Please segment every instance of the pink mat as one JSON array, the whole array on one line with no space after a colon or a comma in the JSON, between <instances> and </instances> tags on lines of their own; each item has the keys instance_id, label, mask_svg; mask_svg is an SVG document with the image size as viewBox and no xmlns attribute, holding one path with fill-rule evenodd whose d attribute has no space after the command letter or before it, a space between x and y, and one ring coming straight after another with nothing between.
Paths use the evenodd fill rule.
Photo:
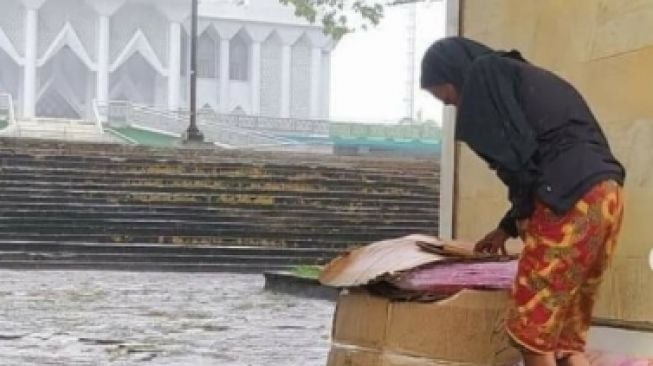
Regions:
<instances>
[{"instance_id":1,"label":"pink mat","mask_svg":"<svg viewBox=\"0 0 653 366\"><path fill-rule=\"evenodd\" d=\"M508 261L506 262L472 262L441 264L436 264L409 271L390 281L394 285L401 289L415 291L435 292L445 294L458 292L463 289L511 289L517 270L517 261Z\"/></svg>"},{"instance_id":2,"label":"pink mat","mask_svg":"<svg viewBox=\"0 0 653 366\"><path fill-rule=\"evenodd\" d=\"M598 352L589 352L588 357L592 366L653 366L653 360L649 359L626 357L628 356L611 355Z\"/></svg>"}]
</instances>

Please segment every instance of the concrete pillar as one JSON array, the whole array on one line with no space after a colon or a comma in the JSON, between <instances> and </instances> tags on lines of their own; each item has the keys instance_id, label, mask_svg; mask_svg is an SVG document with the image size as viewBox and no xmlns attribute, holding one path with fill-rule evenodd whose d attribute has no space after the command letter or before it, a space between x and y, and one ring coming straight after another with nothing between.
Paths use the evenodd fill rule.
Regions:
<instances>
[{"instance_id":1,"label":"concrete pillar","mask_svg":"<svg viewBox=\"0 0 653 366\"><path fill-rule=\"evenodd\" d=\"M35 113L37 78L36 80L37 63L38 22L38 6L29 7L29 5L26 10L25 58L24 67L23 92L23 118L28 119L34 117Z\"/></svg>"},{"instance_id":2,"label":"concrete pillar","mask_svg":"<svg viewBox=\"0 0 653 366\"><path fill-rule=\"evenodd\" d=\"M261 51L262 43L268 38L273 28L267 25L257 25L249 24L245 29L251 42L250 67L250 82L251 104L250 113L258 116L261 112L261 66L262 68Z\"/></svg>"},{"instance_id":3,"label":"concrete pillar","mask_svg":"<svg viewBox=\"0 0 653 366\"><path fill-rule=\"evenodd\" d=\"M456 181L455 177L456 165L455 121L456 116L454 108L448 107L444 107L443 116L441 144L440 183L439 216L438 220L439 224L439 237L443 239L456 239L454 211L455 213L455 187ZM459 34L459 20L460 0L447 0L446 5L446 36L454 36Z\"/></svg>"},{"instance_id":4,"label":"concrete pillar","mask_svg":"<svg viewBox=\"0 0 653 366\"><path fill-rule=\"evenodd\" d=\"M191 8L190 1L156 1L158 9L167 16L169 22L168 37L168 54L167 77L167 99L168 109L174 111L179 110L181 101L181 51L181 44L182 24L190 15ZM165 99L163 99L162 103L165 103ZM160 99L159 97L154 99Z\"/></svg>"},{"instance_id":5,"label":"concrete pillar","mask_svg":"<svg viewBox=\"0 0 653 366\"><path fill-rule=\"evenodd\" d=\"M252 43L251 54L251 63L250 61L251 69L250 77L251 83L251 114L258 115L260 114L260 108L261 70L261 42L255 41Z\"/></svg>"},{"instance_id":6,"label":"concrete pillar","mask_svg":"<svg viewBox=\"0 0 653 366\"><path fill-rule=\"evenodd\" d=\"M286 118L290 118L290 113L291 74L292 50L291 45L284 44L282 45L281 78L281 117Z\"/></svg>"},{"instance_id":7,"label":"concrete pillar","mask_svg":"<svg viewBox=\"0 0 653 366\"><path fill-rule=\"evenodd\" d=\"M108 15L101 14L99 17L98 27L99 26L98 34L97 55L97 70L96 99L101 103L106 103L109 99L109 69L110 57L109 52L110 30L110 23Z\"/></svg>"},{"instance_id":8,"label":"concrete pillar","mask_svg":"<svg viewBox=\"0 0 653 366\"><path fill-rule=\"evenodd\" d=\"M229 113L229 94L230 76L229 72L230 54L230 40L222 38L220 44L220 71L219 75L220 91L219 98L220 104L220 108L221 112L225 113Z\"/></svg>"},{"instance_id":9,"label":"concrete pillar","mask_svg":"<svg viewBox=\"0 0 653 366\"><path fill-rule=\"evenodd\" d=\"M316 119L321 117L320 112L321 108L320 105L322 70L322 50L318 47L312 47L311 64L310 91L310 118Z\"/></svg>"},{"instance_id":10,"label":"concrete pillar","mask_svg":"<svg viewBox=\"0 0 653 366\"><path fill-rule=\"evenodd\" d=\"M286 118L290 118L291 92L291 78L292 56L292 47L304 33L303 31L288 29L276 30L279 36L282 44L281 61L281 93L280 104L281 117Z\"/></svg>"},{"instance_id":11,"label":"concrete pillar","mask_svg":"<svg viewBox=\"0 0 653 366\"><path fill-rule=\"evenodd\" d=\"M169 27L169 48L168 65L168 108L173 111L178 110L180 103L181 68L181 23L172 20Z\"/></svg>"}]
</instances>

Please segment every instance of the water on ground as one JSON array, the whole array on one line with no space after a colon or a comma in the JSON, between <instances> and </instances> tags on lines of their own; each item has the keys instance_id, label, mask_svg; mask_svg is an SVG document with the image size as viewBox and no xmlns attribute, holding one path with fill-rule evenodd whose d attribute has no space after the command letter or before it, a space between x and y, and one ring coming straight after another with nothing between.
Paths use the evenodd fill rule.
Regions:
<instances>
[{"instance_id":1,"label":"water on ground","mask_svg":"<svg viewBox=\"0 0 653 366\"><path fill-rule=\"evenodd\" d=\"M308 366L324 366L327 356L333 304L323 300L310 300L264 292L262 275L109 272L98 271L0 271L0 365L22 366L33 365L133 365Z\"/></svg>"}]
</instances>

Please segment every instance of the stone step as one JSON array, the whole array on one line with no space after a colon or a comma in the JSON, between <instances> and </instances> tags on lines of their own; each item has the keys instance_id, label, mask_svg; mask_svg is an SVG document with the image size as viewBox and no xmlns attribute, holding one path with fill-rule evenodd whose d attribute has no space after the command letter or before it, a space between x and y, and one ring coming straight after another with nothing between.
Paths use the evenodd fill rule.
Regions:
<instances>
[{"instance_id":1,"label":"stone step","mask_svg":"<svg viewBox=\"0 0 653 366\"><path fill-rule=\"evenodd\" d=\"M23 204L31 204L70 205L72 201L76 204L86 206L91 205L96 206L115 205L125 207L174 207L195 210L232 210L267 212L277 214L286 210L292 210L297 212L306 211L311 212L316 215L323 214L338 214L342 212L350 212L360 214L398 213L423 215L429 218L438 215L438 202L407 202L403 201L386 202L380 201L356 202L337 200L307 200L284 198L277 198L264 201L258 201L237 196L233 199L221 201L210 197L179 197L175 200L168 196L163 197L159 196L137 196L137 200L132 197L98 196L94 194L89 197L80 193L76 194L64 195L58 192L45 194L37 192L31 192L29 196L12 193L4 194L0 192L0 205Z\"/></svg>"},{"instance_id":2,"label":"stone step","mask_svg":"<svg viewBox=\"0 0 653 366\"><path fill-rule=\"evenodd\" d=\"M320 173L326 177L330 175L338 177L346 176L393 177L402 177L429 178L437 173L437 165L413 165L408 161L393 168L389 167L362 167L336 164L328 165L273 164L253 161L216 162L186 161L173 162L164 160L123 159L115 158L94 159L80 156L42 156L12 155L10 156L0 156L4 166L14 167L59 169L99 171L112 170L121 172L138 171L142 173L159 174L169 173L174 174L195 174L242 172L252 174L243 174L244 177L268 174L286 175L299 172L316 174Z\"/></svg>"},{"instance_id":3,"label":"stone step","mask_svg":"<svg viewBox=\"0 0 653 366\"><path fill-rule=\"evenodd\" d=\"M329 166L272 165L253 162L249 164L242 162L228 164L222 163L180 162L176 163L166 162L139 162L119 160L111 161L97 161L75 157L69 157L69 160L61 161L61 156L57 159L41 157L37 158L31 157L15 158L0 157L3 166L39 169L57 169L63 171L81 171L100 172L107 171L123 173L170 175L214 175L251 177L284 177L296 175L310 178L355 179L392 181L396 179L400 181L421 180L428 182L434 182L437 177L437 171L435 166L425 166L415 167L407 163L400 169L388 169Z\"/></svg>"},{"instance_id":4,"label":"stone step","mask_svg":"<svg viewBox=\"0 0 653 366\"><path fill-rule=\"evenodd\" d=\"M266 221L240 219L239 221L224 221L220 220L208 221L173 219L159 219L147 217L133 218L114 218L64 217L0 217L0 228L29 228L35 226L45 229L54 228L78 230L81 226L91 230L101 229L107 232L123 230L127 232L151 230L161 233L171 231L184 231L197 230L197 232L214 233L219 234L226 231L239 230L245 230L253 232L279 230L284 231L301 232L341 233L363 231L377 231L388 233L399 231L414 230L419 231L428 230L431 224L427 221L419 223L412 222L398 223L392 221L372 223L365 225L343 222L332 225L307 221L299 222L294 219L290 220ZM361 229L362 225L366 229Z\"/></svg>"},{"instance_id":5,"label":"stone step","mask_svg":"<svg viewBox=\"0 0 653 366\"><path fill-rule=\"evenodd\" d=\"M210 159L204 158L194 158L190 159L152 155L148 156L135 156L129 155L117 156L106 153L98 156L92 156L75 153L46 155L30 152L17 152L3 153L0 149L0 160L13 163L17 165L42 162L47 162L56 167L80 167L81 163L88 164L88 168L96 167L103 168L120 165L127 167L147 167L172 168L176 170L182 167L195 167L205 169L216 169L231 170L247 168L253 170L286 171L291 170L321 171L328 173L376 173L383 172L389 175L410 172L419 176L433 171L438 172L439 164L436 160L426 161L414 161L410 160L396 161L380 165L346 161L319 160L304 162L282 158L275 160L262 160L237 157L231 158L225 158L221 155L216 155Z\"/></svg>"},{"instance_id":6,"label":"stone step","mask_svg":"<svg viewBox=\"0 0 653 366\"><path fill-rule=\"evenodd\" d=\"M377 157L357 156L353 157L329 155L306 153L278 152L260 152L244 150L225 150L217 148L202 149L178 147L172 148L110 144L84 143L77 142L73 143L48 141L28 140L19 140L3 138L0 141L0 152L16 153L23 152L39 154L64 155L73 153L82 154L86 156L128 156L135 157L140 156L149 157L153 156L168 157L172 159L186 159L195 160L199 158L216 160L239 159L243 160L248 159L275 161L295 161L301 164L310 162L325 163L335 162L353 164L364 164L370 166L382 166L395 165L396 161L420 163L427 161L437 161L436 156L432 159L416 158L410 159L394 157Z\"/></svg>"},{"instance_id":7,"label":"stone step","mask_svg":"<svg viewBox=\"0 0 653 366\"><path fill-rule=\"evenodd\" d=\"M314 210L292 206L281 208L253 208L249 209L225 207L148 205L142 204L137 205L78 203L63 202L59 203L43 202L17 202L5 201L0 204L0 216L9 217L22 217L31 216L35 217L50 216L56 216L64 214L94 217L130 217L141 215L150 217L173 218L204 218L208 220L215 219L235 219L246 217L260 219L273 219L277 217L313 220L341 220L362 222L369 220L376 222L388 220L395 222L416 222L425 221L432 222L432 218L426 215L427 211L384 211L367 209L330 211ZM439 205L433 205L435 210ZM438 214L434 210L432 214Z\"/></svg>"},{"instance_id":8,"label":"stone step","mask_svg":"<svg viewBox=\"0 0 653 366\"><path fill-rule=\"evenodd\" d=\"M322 214L318 216L310 216L294 215L281 212L276 216L246 214L234 215L193 213L192 214L172 212L166 213L154 213L145 211L135 212L116 212L81 210L70 209L66 210L10 210L3 206L0 210L0 222L7 223L28 220L46 221L51 220L61 221L74 220L79 223L89 221L112 221L143 222L139 220L149 220L146 222L183 222L212 224L219 225L223 223L236 224L249 222L253 220L261 224L289 224L303 226L309 225L318 227L327 226L334 226L345 227L354 225L373 226L399 226L406 225L423 226L432 225L433 221L422 218L405 219L388 215L384 218L378 217L371 218L361 214L351 217L340 217L336 215Z\"/></svg>"},{"instance_id":9,"label":"stone step","mask_svg":"<svg viewBox=\"0 0 653 366\"><path fill-rule=\"evenodd\" d=\"M314 257L331 258L336 256L342 251L335 249L299 247L295 248L248 246L207 246L163 245L142 243L124 244L100 244L93 242L39 241L35 240L0 240L0 251L11 252L30 252L51 253L64 252L80 254L126 254L141 255L145 254L162 255L229 256L255 256L266 255L282 257Z\"/></svg>"},{"instance_id":10,"label":"stone step","mask_svg":"<svg viewBox=\"0 0 653 366\"><path fill-rule=\"evenodd\" d=\"M326 228L259 225L254 224L238 225L194 225L182 223L177 223L165 225L143 224L122 225L111 222L96 222L92 223L84 222L79 225L68 220L60 223L34 221L19 223L0 223L0 233L10 232L15 233L26 232L42 234L65 234L69 233L84 234L100 233L118 235L199 236L234 236L238 235L244 238L276 238L307 239L319 235L325 238L364 241L369 242L386 238L398 237L414 233L433 234L436 228L428 227L364 227L342 228L336 227Z\"/></svg>"},{"instance_id":11,"label":"stone step","mask_svg":"<svg viewBox=\"0 0 653 366\"><path fill-rule=\"evenodd\" d=\"M40 169L2 166L0 170L4 179L8 181L29 181L76 182L89 183L93 182L114 183L133 183L138 186L145 184L156 186L173 186L207 188L221 188L228 187L233 188L262 187L287 187L291 189L295 187L306 188L325 188L343 190L352 189L359 190L379 187L384 189L407 190L432 194L437 191L439 184L436 180L419 182L411 179L399 180L394 179L386 181L378 180L362 180L359 176L354 179L343 178L309 177L304 174L296 177L286 175L265 177L261 176L251 177L219 175L163 175L128 173L108 171L57 170L44 168Z\"/></svg>"},{"instance_id":12,"label":"stone step","mask_svg":"<svg viewBox=\"0 0 653 366\"><path fill-rule=\"evenodd\" d=\"M42 145L38 146L30 143L34 141L18 141L13 145L7 144L7 139L0 138L0 154L28 154L46 156L53 156L80 155L93 158L101 158L106 156L139 158L148 159L152 157L159 157L174 160L230 161L237 160L279 162L315 163L322 164L326 163L353 164L381 167L386 166L391 166L398 161L405 161L420 164L427 162L438 162L437 156L404 157L394 156L348 156L300 151L262 151L242 149L198 148L187 148L183 146L172 147L131 146L116 144L94 144L90 146L76 141L71 143L52 141L43 142L51 146Z\"/></svg>"},{"instance_id":13,"label":"stone step","mask_svg":"<svg viewBox=\"0 0 653 366\"><path fill-rule=\"evenodd\" d=\"M282 195L235 193L230 194L157 192L148 191L142 192L135 192L127 190L117 191L105 191L97 190L42 188L38 189L17 187L4 187L0 196L0 202L4 201L5 197L12 197L8 201L16 202L16 198L25 198L22 202L33 201L52 202L86 202L135 204L140 203L189 205L200 204L211 206L226 206L231 205L243 207L254 206L267 206L286 205L327 209L334 208L375 207L381 209L422 208L427 209L435 205L435 201L425 197L405 197L401 196L385 197L375 197L351 195L338 195L310 196L306 197L301 194L286 194Z\"/></svg>"},{"instance_id":14,"label":"stone step","mask_svg":"<svg viewBox=\"0 0 653 366\"><path fill-rule=\"evenodd\" d=\"M266 254L260 255L194 255L190 254L124 253L95 253L57 252L49 251L45 252L31 251L27 252L21 251L7 251L0 248L0 262L21 261L64 261L87 262L104 262L143 263L147 262L156 263L171 263L201 265L210 264L226 264L261 265L300 265L323 264L331 258L317 256L313 257L285 256L279 256Z\"/></svg>"},{"instance_id":15,"label":"stone step","mask_svg":"<svg viewBox=\"0 0 653 366\"><path fill-rule=\"evenodd\" d=\"M94 271L101 270L142 272L148 271L153 272L221 272L244 273L262 273L266 271L274 271L287 270L293 267L292 265L275 265L259 264L255 265L238 263L236 264L205 264L183 263L151 262L126 262L112 261L102 262L96 261L84 262L72 260L68 261L60 260L26 260L22 261L14 260L10 260L4 261L0 260L0 269L25 270L90 270Z\"/></svg>"},{"instance_id":16,"label":"stone step","mask_svg":"<svg viewBox=\"0 0 653 366\"><path fill-rule=\"evenodd\" d=\"M282 184L275 187L271 186L258 187L254 186L232 187L220 188L217 183L212 187L203 187L196 185L185 187L177 185L165 185L159 186L141 182L81 182L72 180L66 181L15 181L4 179L0 181L0 190L16 188L40 190L44 188L51 190L59 189L93 191L121 191L155 193L217 194L284 195L284 196L299 195L303 197L318 197L322 196L337 197L344 197L352 199L362 198L366 199L380 197L387 200L396 199L428 199L435 196L435 192L416 192L409 189L398 190L395 188L385 189L373 186L362 185L357 188L328 190L321 187L311 187L307 186ZM215 182L220 182L218 177Z\"/></svg>"},{"instance_id":17,"label":"stone step","mask_svg":"<svg viewBox=\"0 0 653 366\"><path fill-rule=\"evenodd\" d=\"M339 238L316 236L318 237L291 238L249 237L241 235L200 236L196 235L177 235L169 236L152 234L148 235L132 235L101 233L84 234L68 233L51 233L45 234L30 232L18 232L9 231L0 233L0 240L7 241L27 241L57 244L63 242L76 243L88 243L118 245L149 244L167 246L212 246L216 247L231 246L242 246L272 248L306 248L330 250L343 250L364 245L372 242L364 239L357 239L349 237Z\"/></svg>"}]
</instances>

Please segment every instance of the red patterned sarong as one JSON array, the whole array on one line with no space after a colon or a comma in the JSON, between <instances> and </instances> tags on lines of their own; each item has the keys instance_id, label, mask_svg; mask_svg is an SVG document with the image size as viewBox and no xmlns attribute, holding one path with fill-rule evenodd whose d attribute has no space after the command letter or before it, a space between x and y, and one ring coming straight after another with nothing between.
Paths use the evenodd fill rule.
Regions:
<instances>
[{"instance_id":1,"label":"red patterned sarong","mask_svg":"<svg viewBox=\"0 0 653 366\"><path fill-rule=\"evenodd\" d=\"M614 251L623 215L622 189L616 182L606 181L595 186L565 215L559 217L542 203L537 203L535 211L529 220L523 223L523 239L525 244L518 266L518 272L512 293L513 302L507 319L507 330L514 340L528 350L539 353L560 352L583 352L590 323L594 301L602 276Z\"/></svg>"}]
</instances>

